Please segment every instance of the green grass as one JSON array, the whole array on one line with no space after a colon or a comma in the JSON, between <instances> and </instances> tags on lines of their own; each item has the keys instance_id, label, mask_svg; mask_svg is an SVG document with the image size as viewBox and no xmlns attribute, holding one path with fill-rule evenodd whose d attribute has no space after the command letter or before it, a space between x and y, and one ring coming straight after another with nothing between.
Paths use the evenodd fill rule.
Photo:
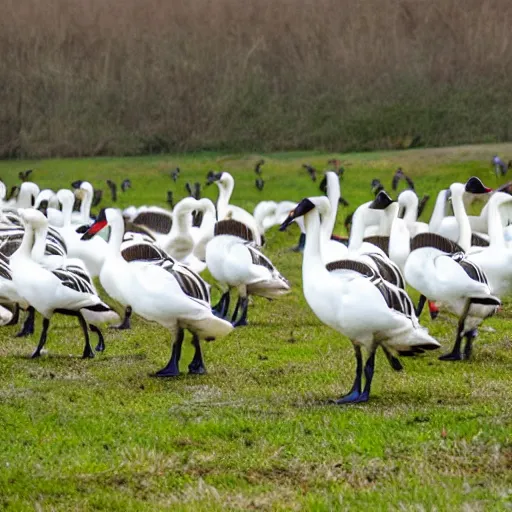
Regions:
<instances>
[{"instance_id":1,"label":"green grass","mask_svg":"<svg viewBox=\"0 0 512 512\"><path fill-rule=\"evenodd\" d=\"M57 316L51 325L46 354L36 362L27 358L35 347L40 325L33 339L14 339L15 327L0 330L0 508L11 510L247 510L510 510L512 506L512 344L509 334L512 303L506 303L501 313L486 323L476 342L473 361L456 364L439 362L435 354L404 360L405 372L395 374L379 353L371 401L365 405L338 407L326 403L349 389L355 369L350 341L320 323L306 305L301 288L301 255L287 251L296 241L297 231L280 233L275 228L268 233L267 254L293 285L292 294L270 303L257 297L249 311L250 326L236 330L228 338L204 345L208 375L159 380L150 375L167 363L171 343L167 330L136 317L132 332L106 332L107 351L93 360L81 360L82 336L77 322ZM206 154L146 158L25 161L0 162L0 176L9 184L15 183L18 171L34 167L34 179L43 186L65 187L75 179L86 179L105 189L104 180L131 177L134 189L120 196L119 205L164 203L167 188L182 198L186 180L203 182L209 168L230 170L237 178L233 202L252 210L260 199L295 199L318 194L318 183L312 183L300 166L305 161L323 168L330 155L311 153L265 155L263 194L254 188L253 160L259 156ZM492 187L496 184L489 162L494 152L512 155L512 145L343 155L347 175L341 186L352 207L339 212L339 223L357 204L370 199L369 182L376 176L389 185L392 173L399 164L416 179L418 192L434 194L442 187L476 174ZM443 314L436 322L422 319L446 350L453 341L455 323ZM175 185L164 171L180 164L182 176ZM188 342L181 362L184 371L193 352ZM204 191L214 199L216 187Z\"/></svg>"}]
</instances>

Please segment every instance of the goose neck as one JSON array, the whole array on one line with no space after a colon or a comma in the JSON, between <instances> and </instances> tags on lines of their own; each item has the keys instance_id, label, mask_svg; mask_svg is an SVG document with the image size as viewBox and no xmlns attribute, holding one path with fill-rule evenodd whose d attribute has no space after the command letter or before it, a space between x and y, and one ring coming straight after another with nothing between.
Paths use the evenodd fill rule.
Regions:
<instances>
[{"instance_id":1,"label":"goose neck","mask_svg":"<svg viewBox=\"0 0 512 512\"><path fill-rule=\"evenodd\" d=\"M80 207L80 213L81 221L85 223L89 222L90 216L90 212L92 204L92 194L91 190L87 189L83 189L83 193L84 195Z\"/></svg>"},{"instance_id":2,"label":"goose neck","mask_svg":"<svg viewBox=\"0 0 512 512\"><path fill-rule=\"evenodd\" d=\"M441 225L442 221L446 214L446 198L447 190L441 190L438 194L433 212L432 213L431 218L429 222L429 232L437 233Z\"/></svg>"},{"instance_id":3,"label":"goose neck","mask_svg":"<svg viewBox=\"0 0 512 512\"><path fill-rule=\"evenodd\" d=\"M33 247L31 253L32 259L37 262L41 262L43 260L46 246L46 241L48 230L48 226L40 226L35 229L34 234L34 242Z\"/></svg>"},{"instance_id":4,"label":"goose neck","mask_svg":"<svg viewBox=\"0 0 512 512\"><path fill-rule=\"evenodd\" d=\"M234 188L234 180L229 174L223 177L222 181L216 181L219 188L219 194L217 204L217 216L218 220L223 220L227 214L228 205Z\"/></svg>"},{"instance_id":5,"label":"goose neck","mask_svg":"<svg viewBox=\"0 0 512 512\"><path fill-rule=\"evenodd\" d=\"M499 209L501 204L511 201L512 197L507 194L506 197L501 196L501 193L497 192L491 198L488 203L487 215L488 227L488 232L490 239L490 247L505 248L506 244L503 230L504 228L502 218Z\"/></svg>"},{"instance_id":6,"label":"goose neck","mask_svg":"<svg viewBox=\"0 0 512 512\"><path fill-rule=\"evenodd\" d=\"M458 243L464 251L468 251L471 245L471 226L464 205L463 199L464 189L464 185L455 182L450 188L452 195L452 205L455 217L459 227L459 236Z\"/></svg>"}]
</instances>

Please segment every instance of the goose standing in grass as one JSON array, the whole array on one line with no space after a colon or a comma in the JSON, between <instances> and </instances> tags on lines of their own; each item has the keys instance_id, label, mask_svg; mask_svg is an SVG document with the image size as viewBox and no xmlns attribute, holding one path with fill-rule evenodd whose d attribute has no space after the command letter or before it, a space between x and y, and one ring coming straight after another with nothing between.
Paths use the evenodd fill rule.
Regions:
<instances>
[{"instance_id":1,"label":"goose standing in grass","mask_svg":"<svg viewBox=\"0 0 512 512\"><path fill-rule=\"evenodd\" d=\"M235 327L247 325L248 299L249 294L272 299L289 292L290 288L288 281L281 275L268 258L261 253L254 245L252 231L243 224L234 220L218 221L215 227L215 237L206 245L206 264L213 278L222 286L227 289L214 309L221 317L226 317L228 313L230 300L230 290L235 287L238 291L238 300L231 321Z\"/></svg>"},{"instance_id":2,"label":"goose standing in grass","mask_svg":"<svg viewBox=\"0 0 512 512\"><path fill-rule=\"evenodd\" d=\"M217 220L220 221L229 219L233 219L246 225L251 230L254 242L261 247L261 235L254 217L248 212L242 208L229 203L234 187L234 179L231 174L224 172L217 173L210 171L207 176L207 186L215 182L219 189L219 194L217 202Z\"/></svg>"},{"instance_id":3,"label":"goose standing in grass","mask_svg":"<svg viewBox=\"0 0 512 512\"><path fill-rule=\"evenodd\" d=\"M457 244L448 239L432 233L424 233L416 236L411 242L411 251L404 268L405 280L422 294L417 312L418 317L425 302L425 298L445 306L459 318L455 342L451 352L440 357L441 360L457 361L471 357L473 339L476 335L476 329L484 319L495 314L501 303L498 298L492 295L486 276L477 265L464 258L464 251L470 247L471 235L471 227L464 208L463 193L482 194L491 192L478 178L472 177L466 184L454 183L450 187L454 212L460 227L460 236ZM463 337L467 338L463 355L461 351L461 345Z\"/></svg>"},{"instance_id":4,"label":"goose standing in grass","mask_svg":"<svg viewBox=\"0 0 512 512\"><path fill-rule=\"evenodd\" d=\"M438 342L429 335L427 331L418 324L412 305L405 292L395 287L390 287L369 267L361 262L349 260L332 263L326 267L322 258L320 217L316 204L320 198L311 198L302 200L281 227L283 231L296 217L305 216L306 240L302 267L304 296L312 310L322 322L348 337L353 342L356 358L356 376L351 390L335 402L339 404L366 402L369 398L374 371L376 349L381 346L394 369L399 370L403 368L392 352L405 353L418 353L439 347ZM369 353L363 369L362 347ZM362 388L363 372L365 376L365 384ZM327 269L336 270L335 274Z\"/></svg>"},{"instance_id":5,"label":"goose standing in grass","mask_svg":"<svg viewBox=\"0 0 512 512\"><path fill-rule=\"evenodd\" d=\"M81 268L75 268L71 265L55 269L51 271L46 269L32 259L31 253L33 249L35 231L42 225L47 224L47 220L42 213L34 209L21 209L20 213L25 229L23 240L19 248L10 258L10 264L13 282L20 296L43 316L43 328L38 346L31 357L39 357L46 341L50 320L54 313L59 313L78 317L85 339L84 358L95 357L90 344L87 323L92 324L110 322L119 320L117 314L98 297Z\"/></svg>"},{"instance_id":6,"label":"goose standing in grass","mask_svg":"<svg viewBox=\"0 0 512 512\"><path fill-rule=\"evenodd\" d=\"M111 234L108 246L108 253L99 277L103 287L110 296L125 306L130 306L135 313L150 321L154 321L166 328L172 333L173 341L171 358L166 366L155 375L163 377L179 375L179 363L185 328L192 332L195 355L189 366L189 373L200 374L206 372L199 340L203 339L210 341L228 334L233 328L231 324L214 316L209 303L210 298L207 284L193 271L158 252L155 258L155 247L149 243L147 247L151 253L147 261L126 261L121 254L120 250L123 239L124 222L120 211L109 208L101 211L96 221L83 236L84 240L90 239L108 224L111 228Z\"/></svg>"}]
</instances>

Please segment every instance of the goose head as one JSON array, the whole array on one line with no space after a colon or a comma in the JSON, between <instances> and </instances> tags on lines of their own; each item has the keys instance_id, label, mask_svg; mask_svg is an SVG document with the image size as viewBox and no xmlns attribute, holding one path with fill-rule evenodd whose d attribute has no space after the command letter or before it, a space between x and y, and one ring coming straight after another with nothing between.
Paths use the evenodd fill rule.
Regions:
<instances>
[{"instance_id":1,"label":"goose head","mask_svg":"<svg viewBox=\"0 0 512 512\"><path fill-rule=\"evenodd\" d=\"M394 202L392 198L384 191L380 191L375 198L369 205L368 208L378 210L384 210L388 208Z\"/></svg>"},{"instance_id":2,"label":"goose head","mask_svg":"<svg viewBox=\"0 0 512 512\"><path fill-rule=\"evenodd\" d=\"M47 204L47 207L50 206L54 207L58 200L53 190L49 189L43 189L38 195L35 202L34 207L38 208L44 200Z\"/></svg>"},{"instance_id":3,"label":"goose head","mask_svg":"<svg viewBox=\"0 0 512 512\"><path fill-rule=\"evenodd\" d=\"M280 226L279 231L285 231L290 224L298 218L306 215L316 208L321 214L326 215L330 210L330 205L329 201L326 197L322 196L318 197L305 198L296 205L295 209L291 210L288 216Z\"/></svg>"},{"instance_id":4,"label":"goose head","mask_svg":"<svg viewBox=\"0 0 512 512\"><path fill-rule=\"evenodd\" d=\"M72 208L74 203L75 197L72 191L71 191L67 189L61 189L56 194L57 198L63 209L67 206L71 208Z\"/></svg>"},{"instance_id":5,"label":"goose head","mask_svg":"<svg viewBox=\"0 0 512 512\"><path fill-rule=\"evenodd\" d=\"M81 240L86 241L91 239L111 222L115 217L117 213L118 217L120 214L117 210L110 208L102 209L97 217L96 221L90 226L86 232L82 235Z\"/></svg>"},{"instance_id":6,"label":"goose head","mask_svg":"<svg viewBox=\"0 0 512 512\"><path fill-rule=\"evenodd\" d=\"M464 186L464 191L468 193L475 194L483 194L490 193L494 189L486 187L478 177L471 177ZM459 184L453 184L454 186ZM452 189L452 187L449 188ZM453 189L452 192L453 194Z\"/></svg>"},{"instance_id":7,"label":"goose head","mask_svg":"<svg viewBox=\"0 0 512 512\"><path fill-rule=\"evenodd\" d=\"M36 229L48 226L48 220L42 211L32 208L19 208L18 211L20 217L25 227L29 226Z\"/></svg>"},{"instance_id":8,"label":"goose head","mask_svg":"<svg viewBox=\"0 0 512 512\"><path fill-rule=\"evenodd\" d=\"M39 187L35 183L27 181L21 184L19 191L18 198L19 207L23 208L27 208L33 206L38 195L40 191Z\"/></svg>"},{"instance_id":9,"label":"goose head","mask_svg":"<svg viewBox=\"0 0 512 512\"><path fill-rule=\"evenodd\" d=\"M75 196L83 201L86 196L92 198L94 194L94 190L91 184L87 181L77 180L72 183L71 185L75 192Z\"/></svg>"}]
</instances>

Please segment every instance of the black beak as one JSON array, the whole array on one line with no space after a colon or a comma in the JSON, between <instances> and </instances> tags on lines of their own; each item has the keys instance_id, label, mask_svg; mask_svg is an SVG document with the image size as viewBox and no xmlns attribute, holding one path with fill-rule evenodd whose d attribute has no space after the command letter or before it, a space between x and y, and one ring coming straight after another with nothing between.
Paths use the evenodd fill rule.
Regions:
<instances>
[{"instance_id":1,"label":"black beak","mask_svg":"<svg viewBox=\"0 0 512 512\"><path fill-rule=\"evenodd\" d=\"M45 216L46 218L48 215L48 201L46 200L42 200L39 205L38 210L42 212Z\"/></svg>"},{"instance_id":2,"label":"black beak","mask_svg":"<svg viewBox=\"0 0 512 512\"><path fill-rule=\"evenodd\" d=\"M279 230L284 232L290 224L297 218L306 215L310 211L315 208L314 203L307 198L305 198L293 209L283 223L280 225Z\"/></svg>"}]
</instances>

